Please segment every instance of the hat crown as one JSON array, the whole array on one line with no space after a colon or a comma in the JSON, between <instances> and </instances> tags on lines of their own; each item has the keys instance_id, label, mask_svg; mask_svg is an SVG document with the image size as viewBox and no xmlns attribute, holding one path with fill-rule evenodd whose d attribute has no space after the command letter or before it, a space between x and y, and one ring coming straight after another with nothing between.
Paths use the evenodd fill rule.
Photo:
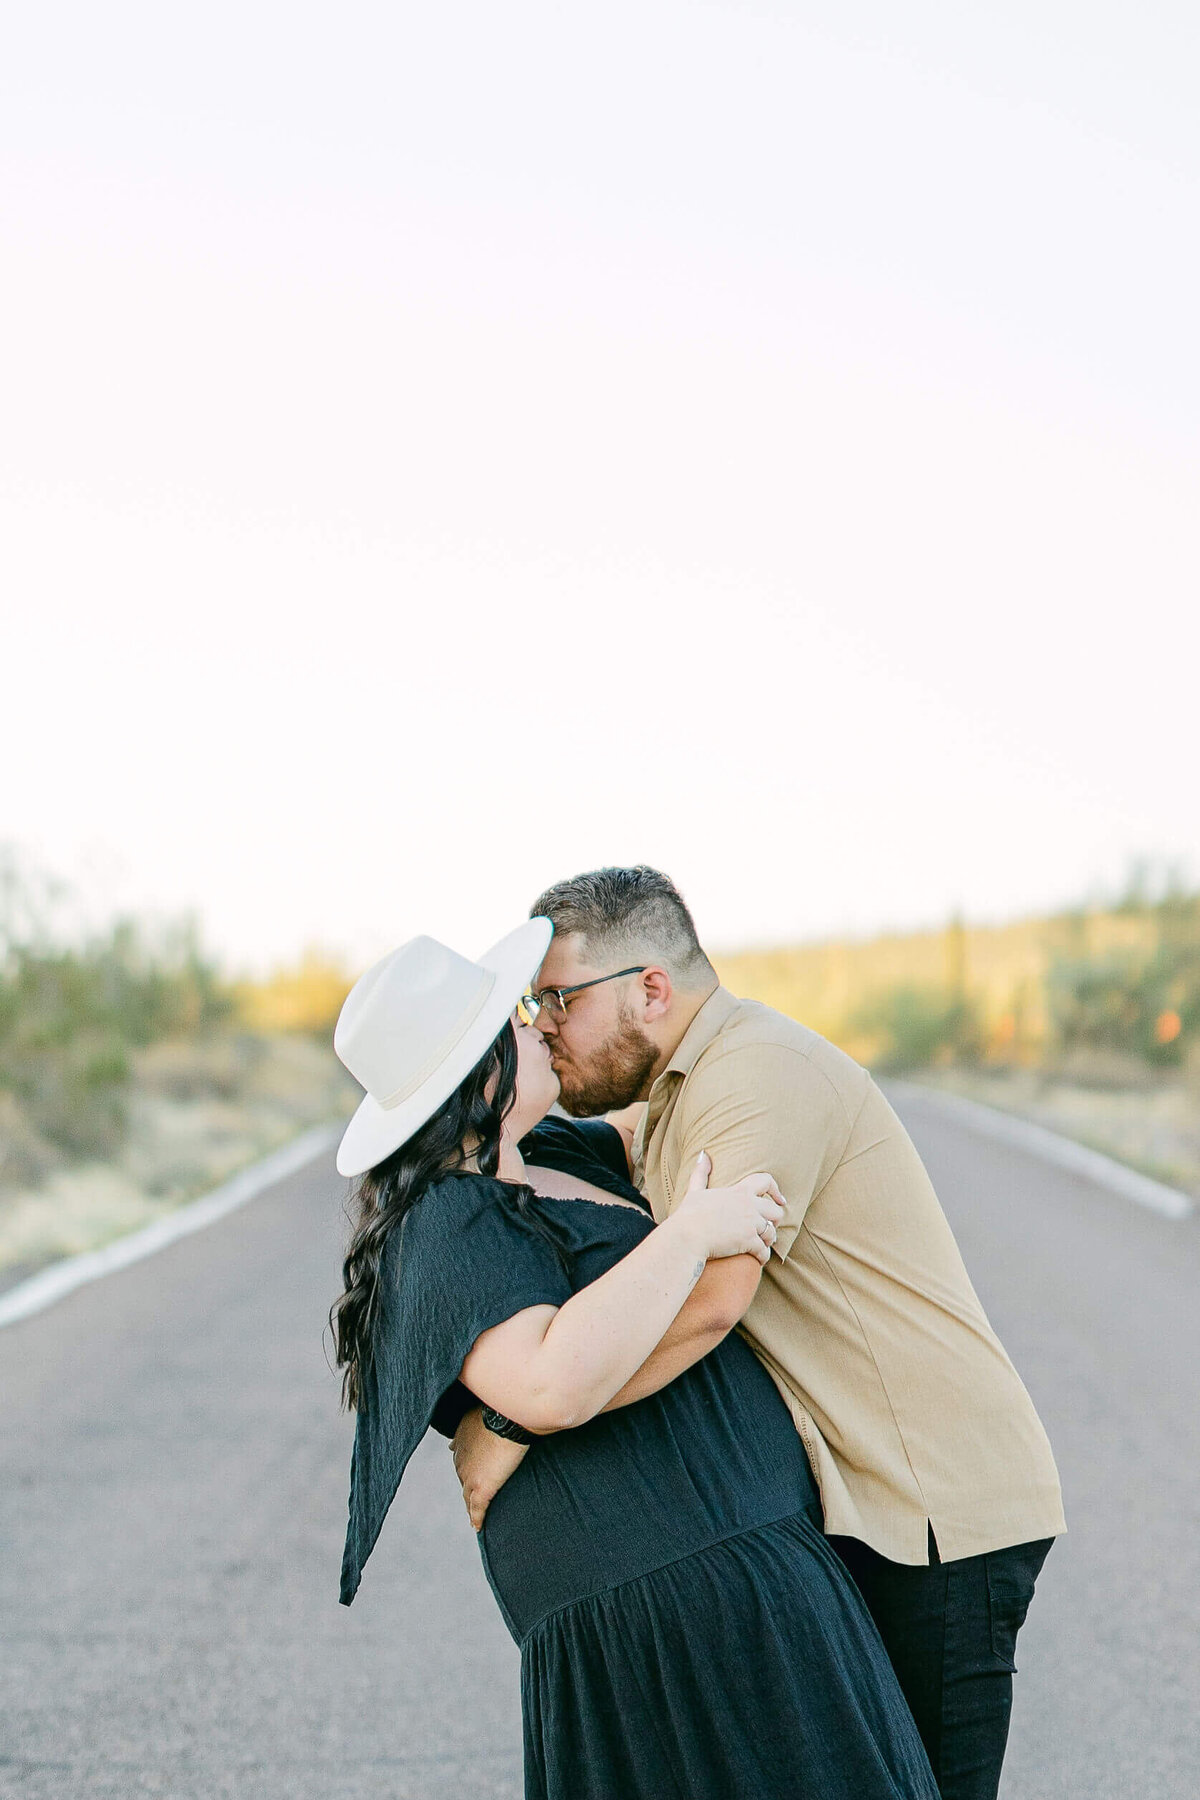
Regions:
<instances>
[{"instance_id":1,"label":"hat crown","mask_svg":"<svg viewBox=\"0 0 1200 1800\"><path fill-rule=\"evenodd\" d=\"M434 1071L464 1035L485 1004L495 984L495 974L430 937L418 935L363 973L346 998L335 1030L334 1046L339 1058L380 1107L391 1109L407 1099Z\"/></svg>"}]
</instances>

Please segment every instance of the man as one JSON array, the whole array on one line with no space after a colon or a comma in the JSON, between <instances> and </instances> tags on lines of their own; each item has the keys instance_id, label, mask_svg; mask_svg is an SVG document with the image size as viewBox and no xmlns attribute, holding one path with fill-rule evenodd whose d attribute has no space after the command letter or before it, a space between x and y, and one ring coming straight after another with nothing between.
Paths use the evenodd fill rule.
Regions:
<instances>
[{"instance_id":1,"label":"man","mask_svg":"<svg viewBox=\"0 0 1200 1800\"><path fill-rule=\"evenodd\" d=\"M674 1209L705 1152L717 1185L769 1170L788 1203L768 1265L746 1256L713 1263L628 1397L635 1399L695 1360L737 1322L788 1403L820 1488L826 1529L871 1609L921 1733L944 1800L995 1800L1009 1725L1015 1641L1051 1540L1065 1529L1053 1455L1031 1401L983 1312L926 1172L902 1125L865 1070L819 1035L767 1007L738 999L720 987L682 898L665 875L640 867L602 870L556 884L531 909L555 924L555 935L533 988L566 1110L581 1118L646 1103L635 1132L624 1117L634 1175L659 1221ZM524 1452L485 1430L476 1411L460 1427L455 1459L475 1520Z\"/></svg>"}]
</instances>

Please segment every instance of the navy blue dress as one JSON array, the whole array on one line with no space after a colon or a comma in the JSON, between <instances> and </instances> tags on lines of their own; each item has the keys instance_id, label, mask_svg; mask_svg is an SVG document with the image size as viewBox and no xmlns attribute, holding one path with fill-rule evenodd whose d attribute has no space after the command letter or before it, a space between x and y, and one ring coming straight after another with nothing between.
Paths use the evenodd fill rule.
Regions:
<instances>
[{"instance_id":1,"label":"navy blue dress","mask_svg":"<svg viewBox=\"0 0 1200 1800\"><path fill-rule=\"evenodd\" d=\"M655 1395L536 1443L489 1508L480 1541L485 1570L507 1626L520 1647L526 1800L939 1800L915 1726L866 1606L822 1534L819 1502L799 1438L773 1382L737 1333ZM479 1332L532 1304L560 1305L640 1244L654 1223L625 1176L619 1137L607 1127L547 1120L522 1146L528 1162L560 1167L639 1205L639 1212L586 1199L554 1200L478 1175L447 1178L426 1192L389 1242L375 1354L356 1435L341 1599L349 1604L408 1458L431 1421L449 1431L470 1399L456 1377Z\"/></svg>"}]
</instances>

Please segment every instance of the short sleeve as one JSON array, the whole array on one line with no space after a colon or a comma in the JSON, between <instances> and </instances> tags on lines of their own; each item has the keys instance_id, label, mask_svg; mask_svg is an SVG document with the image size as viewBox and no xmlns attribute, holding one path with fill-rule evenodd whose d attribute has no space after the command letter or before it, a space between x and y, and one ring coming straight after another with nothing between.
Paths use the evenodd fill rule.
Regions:
<instances>
[{"instance_id":1,"label":"short sleeve","mask_svg":"<svg viewBox=\"0 0 1200 1800\"><path fill-rule=\"evenodd\" d=\"M677 1106L680 1141L678 1194L701 1151L707 1151L713 1163L709 1186L728 1186L748 1174L763 1171L772 1174L787 1204L778 1228L776 1250L782 1258L789 1254L809 1206L838 1165L852 1124L836 1086L802 1051L780 1044L752 1044L731 1049L722 1055L701 1059L685 1081Z\"/></svg>"},{"instance_id":2,"label":"short sleeve","mask_svg":"<svg viewBox=\"0 0 1200 1800\"><path fill-rule=\"evenodd\" d=\"M413 1206L402 1227L393 1279L387 1292L388 1312L421 1321L421 1342L459 1354L455 1374L481 1332L534 1304L562 1305L572 1292L565 1261L565 1245L543 1214L526 1209L521 1191L507 1183L474 1175L444 1179Z\"/></svg>"},{"instance_id":3,"label":"short sleeve","mask_svg":"<svg viewBox=\"0 0 1200 1800\"><path fill-rule=\"evenodd\" d=\"M451 1396L466 1356L481 1333L533 1305L563 1305L572 1293L565 1253L541 1213L535 1218L523 1209L521 1192L505 1182L463 1175L440 1182L415 1203L385 1247L371 1365L365 1375L352 1461L348 1528L342 1569L341 1600L349 1605L407 1464L436 1413L444 1423L453 1409Z\"/></svg>"}]
</instances>

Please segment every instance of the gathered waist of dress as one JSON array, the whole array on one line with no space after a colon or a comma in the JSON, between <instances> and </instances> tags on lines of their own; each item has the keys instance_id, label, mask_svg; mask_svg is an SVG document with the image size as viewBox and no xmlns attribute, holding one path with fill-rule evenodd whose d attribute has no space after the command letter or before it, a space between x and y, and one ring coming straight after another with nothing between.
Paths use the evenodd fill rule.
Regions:
<instances>
[{"instance_id":1,"label":"gathered waist of dress","mask_svg":"<svg viewBox=\"0 0 1200 1800\"><path fill-rule=\"evenodd\" d=\"M481 1539L485 1569L510 1630L518 1640L550 1612L643 1575L757 1527L805 1512L821 1530L821 1504L802 1444L769 1376L740 1339L726 1346L658 1394L536 1444L489 1509Z\"/></svg>"},{"instance_id":2,"label":"gathered waist of dress","mask_svg":"<svg viewBox=\"0 0 1200 1800\"><path fill-rule=\"evenodd\" d=\"M641 1557L610 1568L606 1577L581 1588L578 1581L556 1582L545 1578L548 1571L543 1571L541 1580L500 1586L484 1547L484 1568L511 1634L519 1646L546 1621L585 1601L595 1600L683 1561L770 1527L802 1522L803 1528L821 1534L820 1518L808 1507L775 1515L698 1542L661 1542L652 1561Z\"/></svg>"}]
</instances>

